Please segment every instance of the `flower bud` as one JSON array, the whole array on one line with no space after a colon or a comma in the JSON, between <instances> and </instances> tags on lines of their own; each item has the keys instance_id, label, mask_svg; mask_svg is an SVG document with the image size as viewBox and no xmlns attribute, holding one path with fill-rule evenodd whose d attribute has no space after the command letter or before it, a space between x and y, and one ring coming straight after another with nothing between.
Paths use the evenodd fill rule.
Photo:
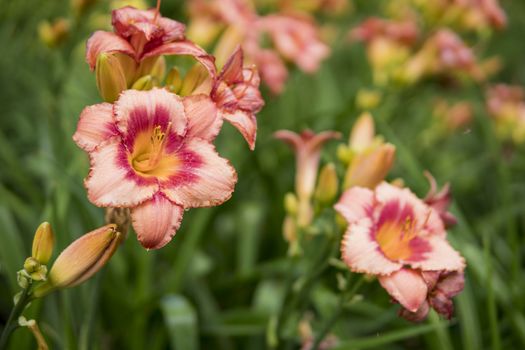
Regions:
<instances>
[{"instance_id":1,"label":"flower bud","mask_svg":"<svg viewBox=\"0 0 525 350\"><path fill-rule=\"evenodd\" d=\"M285 194L284 201L284 206L285 210L288 214L293 215L297 214L298 208L298 201L296 195L290 192Z\"/></svg>"},{"instance_id":2,"label":"flower bud","mask_svg":"<svg viewBox=\"0 0 525 350\"><path fill-rule=\"evenodd\" d=\"M156 79L151 75L147 75L142 77L135 81L136 82L132 85L132 89L137 90L145 91L147 90L151 90L156 84Z\"/></svg>"},{"instance_id":3,"label":"flower bud","mask_svg":"<svg viewBox=\"0 0 525 350\"><path fill-rule=\"evenodd\" d=\"M353 151L360 152L364 150L370 146L373 142L375 135L375 128L373 118L370 113L366 112L361 115L357 120L354 125L352 129L351 134L349 141L349 146Z\"/></svg>"},{"instance_id":4,"label":"flower bud","mask_svg":"<svg viewBox=\"0 0 525 350\"><path fill-rule=\"evenodd\" d=\"M125 75L119 60L116 56L111 54L102 53L97 57L96 68L96 81L99 92L104 101L111 103L118 99L119 93L127 88Z\"/></svg>"},{"instance_id":5,"label":"flower bud","mask_svg":"<svg viewBox=\"0 0 525 350\"><path fill-rule=\"evenodd\" d=\"M58 18L51 23L47 21L43 21L39 23L38 30L38 34L41 41L46 45L51 48L56 47L63 43L67 38L69 34L70 30L70 23L67 19L63 18Z\"/></svg>"},{"instance_id":6,"label":"flower bud","mask_svg":"<svg viewBox=\"0 0 525 350\"><path fill-rule=\"evenodd\" d=\"M113 255L120 242L121 234L115 230L116 225L112 224L99 228L84 235L75 241L64 250L56 260L49 273L47 281L43 284L37 287L34 292L35 297L41 297L56 289L76 286L88 279L101 269Z\"/></svg>"},{"instance_id":7,"label":"flower bud","mask_svg":"<svg viewBox=\"0 0 525 350\"><path fill-rule=\"evenodd\" d=\"M39 263L44 265L48 263L52 255L54 243L54 235L51 226L48 222L43 222L37 229L33 240L32 251L32 258L36 259Z\"/></svg>"},{"instance_id":8,"label":"flower bud","mask_svg":"<svg viewBox=\"0 0 525 350\"><path fill-rule=\"evenodd\" d=\"M197 63L189 70L184 79L182 83L182 86L180 90L180 96L187 96L192 94L192 92L204 82L208 76L206 69L199 63Z\"/></svg>"},{"instance_id":9,"label":"flower bud","mask_svg":"<svg viewBox=\"0 0 525 350\"><path fill-rule=\"evenodd\" d=\"M356 155L347 171L344 182L344 189L354 186L366 187L372 189L376 187L381 181L383 181L391 167L392 167L395 156L395 147L391 144L381 144L368 151Z\"/></svg>"},{"instance_id":10,"label":"flower bud","mask_svg":"<svg viewBox=\"0 0 525 350\"><path fill-rule=\"evenodd\" d=\"M357 94L356 99L356 103L357 107L363 110L367 110L372 109L378 106L381 101L381 93L377 91L372 90L360 89Z\"/></svg>"},{"instance_id":11,"label":"flower bud","mask_svg":"<svg viewBox=\"0 0 525 350\"><path fill-rule=\"evenodd\" d=\"M182 83L181 75L180 74L179 70L175 67L171 69L166 78L166 86L171 92L176 93L180 90Z\"/></svg>"},{"instance_id":12,"label":"flower bud","mask_svg":"<svg viewBox=\"0 0 525 350\"><path fill-rule=\"evenodd\" d=\"M336 171L334 163L329 163L324 166L320 172L319 179L315 194L315 198L322 204L328 204L334 199L337 194L338 188L338 180Z\"/></svg>"}]
</instances>

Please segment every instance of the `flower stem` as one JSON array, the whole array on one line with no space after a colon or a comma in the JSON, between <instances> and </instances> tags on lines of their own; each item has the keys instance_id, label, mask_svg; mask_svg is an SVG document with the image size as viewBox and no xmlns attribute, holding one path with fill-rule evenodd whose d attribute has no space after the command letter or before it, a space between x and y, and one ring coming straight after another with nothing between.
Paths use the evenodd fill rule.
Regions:
<instances>
[{"instance_id":1,"label":"flower stem","mask_svg":"<svg viewBox=\"0 0 525 350\"><path fill-rule=\"evenodd\" d=\"M7 343L11 334L18 326L18 318L20 317L26 306L32 299L30 293L31 283L25 288L23 289L19 299L13 308L5 326L2 332L0 339L0 350L4 350L7 346Z\"/></svg>"},{"instance_id":2,"label":"flower stem","mask_svg":"<svg viewBox=\"0 0 525 350\"><path fill-rule=\"evenodd\" d=\"M325 323L317 335L315 341L313 345L312 350L317 350L328 333L333 327L339 318L343 313L345 304L347 301L351 301L361 286L364 281L364 277L362 275L356 282L350 290L343 292L340 298L339 303L337 308L333 314Z\"/></svg>"}]
</instances>

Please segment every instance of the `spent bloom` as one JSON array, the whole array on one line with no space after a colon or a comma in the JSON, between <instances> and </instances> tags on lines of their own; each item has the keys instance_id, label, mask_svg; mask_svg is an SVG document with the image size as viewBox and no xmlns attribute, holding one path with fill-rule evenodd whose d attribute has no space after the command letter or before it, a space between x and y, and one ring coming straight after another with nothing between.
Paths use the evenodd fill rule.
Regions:
<instances>
[{"instance_id":1,"label":"spent bloom","mask_svg":"<svg viewBox=\"0 0 525 350\"><path fill-rule=\"evenodd\" d=\"M131 87L133 83L142 77L151 74L164 62L158 58L163 55L188 55L193 57L203 65L213 78L215 74L214 58L201 48L184 37L185 27L182 23L160 16L159 9L141 10L128 6L112 11L112 24L115 32L96 31L87 42L86 59L92 71L98 65L101 55L113 55L118 59L111 61L104 60L104 64L111 66L107 69L113 71L122 71L127 87ZM99 82L99 86L107 84L106 80ZM109 85L114 86L114 82L110 80Z\"/></svg>"},{"instance_id":2,"label":"spent bloom","mask_svg":"<svg viewBox=\"0 0 525 350\"><path fill-rule=\"evenodd\" d=\"M310 130L305 130L299 134L288 130L280 130L275 133L274 136L290 145L295 152L296 156L296 165L295 190L298 201L298 222L300 226L305 226L310 223L312 216L311 199L314 193L322 146L331 139L336 139L340 137L339 133L332 131L326 131L316 134Z\"/></svg>"},{"instance_id":3,"label":"spent bloom","mask_svg":"<svg viewBox=\"0 0 525 350\"><path fill-rule=\"evenodd\" d=\"M212 144L222 125L222 119L218 117L215 105L207 95L199 94L182 98L165 90L156 88L149 91L126 90L114 104L103 103L87 107L82 112L74 138L77 145L90 154L91 171L85 181L89 200L97 206L130 208L132 224L142 245L149 249L157 249L168 243L179 228L184 210L188 208L214 206L222 203L231 197L237 178L235 171L226 159L220 157Z\"/></svg>"},{"instance_id":4,"label":"spent bloom","mask_svg":"<svg viewBox=\"0 0 525 350\"><path fill-rule=\"evenodd\" d=\"M439 277L445 279L447 275L462 274L465 267L465 261L458 252L451 247L447 240L445 228L439 212L418 198L409 189L397 187L384 182L372 190L361 187L352 187L343 194L335 208L348 222L348 227L341 244L342 258L352 271L376 275L382 285L392 297L404 307L403 316L411 315L418 319L425 318L429 304L445 316L450 317L452 304L447 301L462 289L462 284L455 284L455 288L450 288L440 285ZM446 308L435 307L436 301L431 298L437 295L442 303L448 303ZM432 272L436 278L430 284L427 277Z\"/></svg>"},{"instance_id":5,"label":"spent bloom","mask_svg":"<svg viewBox=\"0 0 525 350\"><path fill-rule=\"evenodd\" d=\"M234 125L242 134L248 143L251 149L253 150L255 143L257 124L255 114L263 107L264 103L259 90L260 79L256 67L243 67L243 52L239 47L227 61L214 84L211 94L211 98L216 103L220 116Z\"/></svg>"}]
</instances>

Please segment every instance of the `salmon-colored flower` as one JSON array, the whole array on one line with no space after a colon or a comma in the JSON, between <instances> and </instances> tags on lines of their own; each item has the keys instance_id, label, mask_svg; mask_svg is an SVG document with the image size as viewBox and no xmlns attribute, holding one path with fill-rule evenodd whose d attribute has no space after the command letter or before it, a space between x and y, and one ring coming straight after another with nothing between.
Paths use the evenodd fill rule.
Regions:
<instances>
[{"instance_id":1,"label":"salmon-colored flower","mask_svg":"<svg viewBox=\"0 0 525 350\"><path fill-rule=\"evenodd\" d=\"M415 22L407 20L405 21L396 21L383 19L375 17L370 17L359 25L351 30L348 37L352 40L362 41L368 43L379 38L386 38L407 46L413 46L419 35L419 30Z\"/></svg>"},{"instance_id":2,"label":"salmon-colored flower","mask_svg":"<svg viewBox=\"0 0 525 350\"><path fill-rule=\"evenodd\" d=\"M397 187L384 182L372 190L360 187L349 188L334 207L347 221L349 225L341 244L342 258L352 271L376 275L382 285L394 299L400 303L409 312L414 313L418 312L429 295L429 289L421 273L438 272L442 274L464 271L465 261L458 252L451 247L447 240L444 225L438 212L416 197L410 190Z\"/></svg>"},{"instance_id":3,"label":"salmon-colored flower","mask_svg":"<svg viewBox=\"0 0 525 350\"><path fill-rule=\"evenodd\" d=\"M311 205L310 201L314 192L320 159L321 149L325 142L331 139L336 139L340 137L339 132L330 131L326 131L316 134L310 130L305 130L299 134L286 130L281 130L274 133L275 137L286 142L292 147L296 154L296 171L295 184L296 194L298 198L298 221L299 225L304 227L310 223L311 219Z\"/></svg>"},{"instance_id":4,"label":"salmon-colored flower","mask_svg":"<svg viewBox=\"0 0 525 350\"><path fill-rule=\"evenodd\" d=\"M87 42L86 59L91 69L95 68L97 57L102 53L119 53L129 56L135 62L136 66L131 68L127 63L125 73L128 75L132 75L145 73L141 63L152 65L154 61L145 61L149 58L153 59L162 55L190 55L200 62L209 72L211 76L215 75L214 59L201 48L190 41L186 40L184 34L185 26L179 22L160 16L158 9L140 10L129 6L112 11L112 21L114 32L96 31Z\"/></svg>"},{"instance_id":5,"label":"salmon-colored flower","mask_svg":"<svg viewBox=\"0 0 525 350\"><path fill-rule=\"evenodd\" d=\"M211 98L216 104L218 108L220 116L234 125L243 135L252 150L255 146L257 123L255 115L264 105L259 89L260 79L256 67L243 67L243 52L239 47L232 55L226 63L214 84L211 94Z\"/></svg>"},{"instance_id":6,"label":"salmon-colored flower","mask_svg":"<svg viewBox=\"0 0 525 350\"><path fill-rule=\"evenodd\" d=\"M486 103L489 114L495 122L497 135L503 139L509 139L518 144L525 142L525 90L520 86L515 86L502 84L498 84L488 88L486 92Z\"/></svg>"},{"instance_id":7,"label":"salmon-colored flower","mask_svg":"<svg viewBox=\"0 0 525 350\"><path fill-rule=\"evenodd\" d=\"M169 242L180 225L185 208L214 206L222 203L231 197L236 180L236 173L227 160L220 157L211 142L218 133L223 120L217 116L215 104L206 95L194 95L182 98L163 89L155 89L148 91L126 90L113 105L105 103L84 108L73 140L90 155L91 170L85 181L89 200L100 207L126 207L131 209L132 224L142 245L150 249L160 248Z\"/></svg>"}]
</instances>

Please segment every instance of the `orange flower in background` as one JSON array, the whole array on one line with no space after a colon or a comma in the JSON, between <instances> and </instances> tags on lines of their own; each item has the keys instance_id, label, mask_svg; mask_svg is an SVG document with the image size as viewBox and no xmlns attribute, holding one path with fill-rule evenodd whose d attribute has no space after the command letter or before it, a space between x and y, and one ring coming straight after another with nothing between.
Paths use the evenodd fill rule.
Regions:
<instances>
[{"instance_id":1,"label":"orange flower in background","mask_svg":"<svg viewBox=\"0 0 525 350\"><path fill-rule=\"evenodd\" d=\"M97 206L130 208L132 224L142 245L149 249L158 249L168 243L179 228L185 208L216 206L231 198L237 178L236 173L227 160L218 155L212 142L220 130L222 119L217 115L216 106L207 95L194 95L183 98L161 89L147 91L128 90L122 93L114 105L104 103L84 108L73 140L90 155L91 169L85 181L89 200Z\"/></svg>"},{"instance_id":2,"label":"orange flower in background","mask_svg":"<svg viewBox=\"0 0 525 350\"><path fill-rule=\"evenodd\" d=\"M397 187L384 182L372 190L361 187L353 187L343 193L335 208L348 222L348 227L341 244L342 259L353 272L365 273L377 276L381 284L393 298L403 306L402 316L419 321L427 315L430 305L448 318L452 313L452 304L449 299L463 289L462 278L453 278L453 286L440 283L440 277L445 280L447 276L462 276L466 261L447 242L445 228L439 212L415 196L409 189ZM429 276L434 277L431 282Z\"/></svg>"}]
</instances>

